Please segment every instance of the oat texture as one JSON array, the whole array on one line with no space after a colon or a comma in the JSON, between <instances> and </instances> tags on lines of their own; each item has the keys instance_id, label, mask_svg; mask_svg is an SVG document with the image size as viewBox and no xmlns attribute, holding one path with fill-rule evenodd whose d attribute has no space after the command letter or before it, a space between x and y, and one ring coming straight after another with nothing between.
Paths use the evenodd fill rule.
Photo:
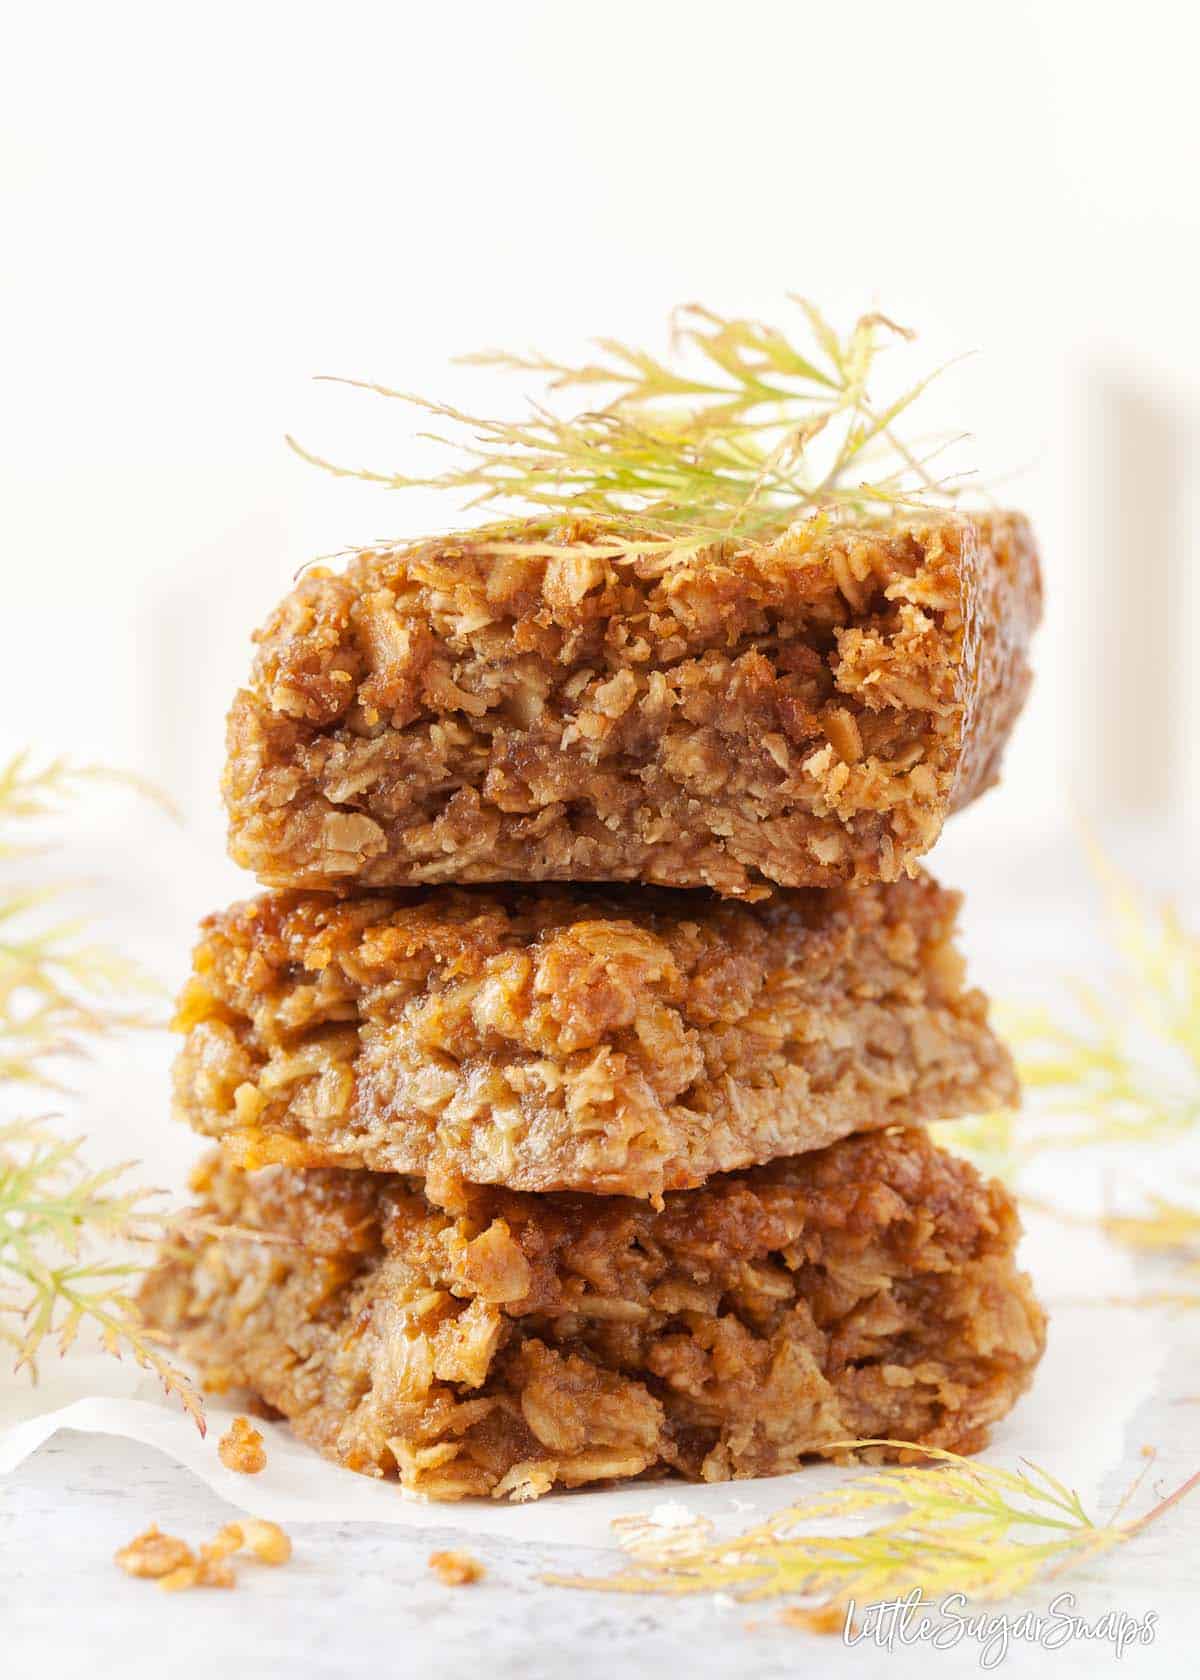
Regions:
<instances>
[{"instance_id":1,"label":"oat texture","mask_svg":"<svg viewBox=\"0 0 1200 1680\"><path fill-rule=\"evenodd\" d=\"M818 1147L852 1131L952 1117L1011 1102L1017 1094L1009 1056L988 1027L985 999L967 986L952 936L958 898L923 876L868 887L781 891L753 905L649 888L420 889L339 900L328 895L271 894L207 920L176 1021L187 1037L175 1068L176 1113L200 1132L220 1138L244 1165L356 1166L425 1174L430 1198L451 1205L462 1180L532 1191L579 1190L654 1198L725 1171Z\"/></svg>"},{"instance_id":2,"label":"oat texture","mask_svg":"<svg viewBox=\"0 0 1200 1680\"><path fill-rule=\"evenodd\" d=\"M310 571L264 624L250 681L231 707L225 785L232 856L269 886L327 888L445 882L636 880L753 898L770 883L797 886L897 879L935 842L946 816L990 786L1029 683L1028 644L1042 605L1036 544L1021 514L933 515L854 524L806 520L767 543L724 542L694 554L604 550L604 534L583 522L524 533L540 550L469 535L360 554L342 572Z\"/></svg>"},{"instance_id":3,"label":"oat texture","mask_svg":"<svg viewBox=\"0 0 1200 1680\"><path fill-rule=\"evenodd\" d=\"M1012 1260L1018 1221L1008 1194L914 1129L867 1134L668 1197L661 1211L631 1199L471 1190L457 1214L435 1207L413 1179L358 1171L273 1168L249 1175L216 1155L198 1171L199 1219L164 1255L142 1290L143 1311L218 1386L242 1385L290 1419L297 1433L339 1463L440 1500L476 1495L522 1500L561 1487L665 1472L709 1481L784 1472L848 1439L887 1437L972 1453L1027 1385L1043 1345L1043 1316Z\"/></svg>"}]
</instances>

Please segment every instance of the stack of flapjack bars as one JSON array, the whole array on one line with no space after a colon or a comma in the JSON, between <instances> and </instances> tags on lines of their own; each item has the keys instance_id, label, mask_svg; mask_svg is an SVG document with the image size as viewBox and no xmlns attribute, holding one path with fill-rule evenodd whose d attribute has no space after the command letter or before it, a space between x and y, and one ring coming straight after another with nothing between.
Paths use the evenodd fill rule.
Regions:
<instances>
[{"instance_id":1,"label":"stack of flapjack bars","mask_svg":"<svg viewBox=\"0 0 1200 1680\"><path fill-rule=\"evenodd\" d=\"M358 554L344 571L307 574L261 630L251 683L233 702L225 783L233 854L268 890L206 920L180 1005L176 1113L221 1145L196 1171L197 1207L146 1282L142 1308L219 1389L250 1391L332 1459L431 1497L534 1498L550 1489L669 1472L710 1481L783 1472L867 1438L973 1452L1026 1387L1044 1344L1044 1318L1013 1258L1019 1225L1008 1193L932 1142L924 1125L1012 1103L1016 1078L954 944L957 900L917 866L948 816L990 786L1029 683L1028 642L1041 611L1037 549L1022 515L940 513L869 521L808 520L770 541L678 553L614 546L582 521L500 545L471 535Z\"/></svg>"}]
</instances>

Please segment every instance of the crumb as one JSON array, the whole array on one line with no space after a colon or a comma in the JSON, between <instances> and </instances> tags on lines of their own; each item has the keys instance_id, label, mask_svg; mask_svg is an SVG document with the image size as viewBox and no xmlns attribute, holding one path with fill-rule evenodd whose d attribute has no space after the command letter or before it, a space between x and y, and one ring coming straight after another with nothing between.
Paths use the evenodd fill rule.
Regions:
<instances>
[{"instance_id":1,"label":"crumb","mask_svg":"<svg viewBox=\"0 0 1200 1680\"><path fill-rule=\"evenodd\" d=\"M225 1559L201 1559L197 1571L197 1586L232 1589L236 1583L233 1568Z\"/></svg>"},{"instance_id":2,"label":"crumb","mask_svg":"<svg viewBox=\"0 0 1200 1680\"><path fill-rule=\"evenodd\" d=\"M174 1592L199 1587L233 1589L237 1583L230 1557L245 1548L258 1560L273 1566L287 1562L293 1553L290 1539L277 1523L251 1517L224 1525L211 1541L202 1544L196 1554L182 1539L162 1534L154 1524L115 1554L114 1561L131 1576L157 1579L163 1590ZM448 1558L464 1554L439 1554Z\"/></svg>"},{"instance_id":3,"label":"crumb","mask_svg":"<svg viewBox=\"0 0 1200 1680\"><path fill-rule=\"evenodd\" d=\"M245 1474L256 1474L262 1471L267 1461L261 1433L254 1428L245 1416L237 1416L218 1444L218 1453L221 1461L228 1469Z\"/></svg>"},{"instance_id":4,"label":"crumb","mask_svg":"<svg viewBox=\"0 0 1200 1680\"><path fill-rule=\"evenodd\" d=\"M262 1519L245 1518L228 1525L220 1533L226 1536L236 1535L236 1545L246 1547L258 1561L273 1566L280 1565L288 1561L292 1554L292 1543L285 1531L276 1523Z\"/></svg>"},{"instance_id":5,"label":"crumb","mask_svg":"<svg viewBox=\"0 0 1200 1680\"><path fill-rule=\"evenodd\" d=\"M197 1584L197 1566L192 1563L178 1567L159 1578L159 1585L163 1590L172 1592L189 1589Z\"/></svg>"},{"instance_id":6,"label":"crumb","mask_svg":"<svg viewBox=\"0 0 1200 1680\"><path fill-rule=\"evenodd\" d=\"M467 1552L458 1550L442 1550L431 1553L428 1560L429 1566L446 1586L465 1586L479 1581L485 1574L485 1567Z\"/></svg>"},{"instance_id":7,"label":"crumb","mask_svg":"<svg viewBox=\"0 0 1200 1680\"><path fill-rule=\"evenodd\" d=\"M173 1591L189 1590L196 1587L232 1590L236 1585L236 1578L232 1566L224 1557L201 1557L197 1562L182 1567L161 1578L158 1584L163 1590Z\"/></svg>"},{"instance_id":8,"label":"crumb","mask_svg":"<svg viewBox=\"0 0 1200 1680\"><path fill-rule=\"evenodd\" d=\"M241 1524L234 1522L225 1525L210 1542L204 1543L200 1548L199 1557L206 1562L217 1562L235 1554L245 1544Z\"/></svg>"},{"instance_id":9,"label":"crumb","mask_svg":"<svg viewBox=\"0 0 1200 1680\"><path fill-rule=\"evenodd\" d=\"M160 1532L156 1525L152 1525L114 1554L114 1562L129 1575L139 1578L162 1578L179 1569L194 1564L192 1549L182 1540Z\"/></svg>"},{"instance_id":10,"label":"crumb","mask_svg":"<svg viewBox=\"0 0 1200 1680\"><path fill-rule=\"evenodd\" d=\"M846 1622L846 1608L840 1604L832 1603L812 1608L788 1607L779 1612L779 1620L787 1626L822 1634L835 1634L841 1632Z\"/></svg>"}]
</instances>

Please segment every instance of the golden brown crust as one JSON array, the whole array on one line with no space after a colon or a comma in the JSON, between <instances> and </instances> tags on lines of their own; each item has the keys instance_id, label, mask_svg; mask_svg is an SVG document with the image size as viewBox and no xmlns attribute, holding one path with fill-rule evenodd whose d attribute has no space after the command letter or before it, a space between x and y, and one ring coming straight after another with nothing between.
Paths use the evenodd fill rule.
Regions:
<instances>
[{"instance_id":1,"label":"golden brown crust","mask_svg":"<svg viewBox=\"0 0 1200 1680\"><path fill-rule=\"evenodd\" d=\"M1021 514L941 515L852 526L809 521L760 546L720 545L694 556L606 558L596 552L597 534L583 523L552 532L553 554L503 553L469 536L358 556L342 574L309 573L261 630L251 686L238 694L230 716L225 786L233 857L271 886L316 888L529 880L638 880L752 898L770 882L798 886L897 879L935 842L945 816L996 781L1002 749L1029 685L1028 643L1041 611L1035 540Z\"/></svg>"},{"instance_id":2,"label":"golden brown crust","mask_svg":"<svg viewBox=\"0 0 1200 1680\"><path fill-rule=\"evenodd\" d=\"M462 1179L533 1191L568 1189L653 1197L724 1171L823 1145L854 1130L937 1120L1015 1101L1012 1063L988 1027L984 997L967 987L952 939L958 899L924 876L887 885L783 892L754 905L650 888L443 888L347 899L295 894L267 895L208 919L178 1016L188 1038L175 1066L176 1113L199 1131L222 1138L246 1164L337 1165L423 1173L442 1202Z\"/></svg>"},{"instance_id":3,"label":"golden brown crust","mask_svg":"<svg viewBox=\"0 0 1200 1680\"><path fill-rule=\"evenodd\" d=\"M411 1180L374 1173L272 1169L251 1176L212 1160L200 1172L196 1231L163 1258L141 1293L144 1312L219 1384L246 1386L290 1419L299 1434L345 1466L374 1475L397 1474L406 1487L433 1497L533 1497L551 1487L668 1471L708 1481L784 1472L848 1439L886 1437L964 1452L977 1450L1028 1383L1044 1342L1044 1317L1012 1260L1019 1226L1010 1197L917 1131L876 1133L668 1196L661 1212L625 1198L538 1196L475 1188L456 1217L431 1205Z\"/></svg>"}]
</instances>

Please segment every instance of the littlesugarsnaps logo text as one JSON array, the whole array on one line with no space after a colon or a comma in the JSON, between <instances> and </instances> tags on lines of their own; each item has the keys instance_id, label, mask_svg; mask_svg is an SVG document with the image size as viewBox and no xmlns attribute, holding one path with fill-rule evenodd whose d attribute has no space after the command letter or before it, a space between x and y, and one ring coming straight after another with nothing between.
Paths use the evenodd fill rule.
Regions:
<instances>
[{"instance_id":1,"label":"littlesugarsnaps logo text","mask_svg":"<svg viewBox=\"0 0 1200 1680\"><path fill-rule=\"evenodd\" d=\"M1106 1646L1118 1660L1135 1647L1151 1645L1155 1641L1158 1617L1154 1611L1138 1616L1116 1609L1090 1620L1076 1613L1075 1594L1063 1591L1042 1611L1017 1614L971 1611L963 1594L951 1594L932 1604L917 1587L906 1596L861 1605L849 1600L842 1632L843 1643L850 1647L865 1646L892 1651L923 1643L935 1650L947 1650L970 1644L978 1645L980 1668L990 1671L1003 1663L1013 1645L1022 1642L1051 1652L1081 1640Z\"/></svg>"}]
</instances>

